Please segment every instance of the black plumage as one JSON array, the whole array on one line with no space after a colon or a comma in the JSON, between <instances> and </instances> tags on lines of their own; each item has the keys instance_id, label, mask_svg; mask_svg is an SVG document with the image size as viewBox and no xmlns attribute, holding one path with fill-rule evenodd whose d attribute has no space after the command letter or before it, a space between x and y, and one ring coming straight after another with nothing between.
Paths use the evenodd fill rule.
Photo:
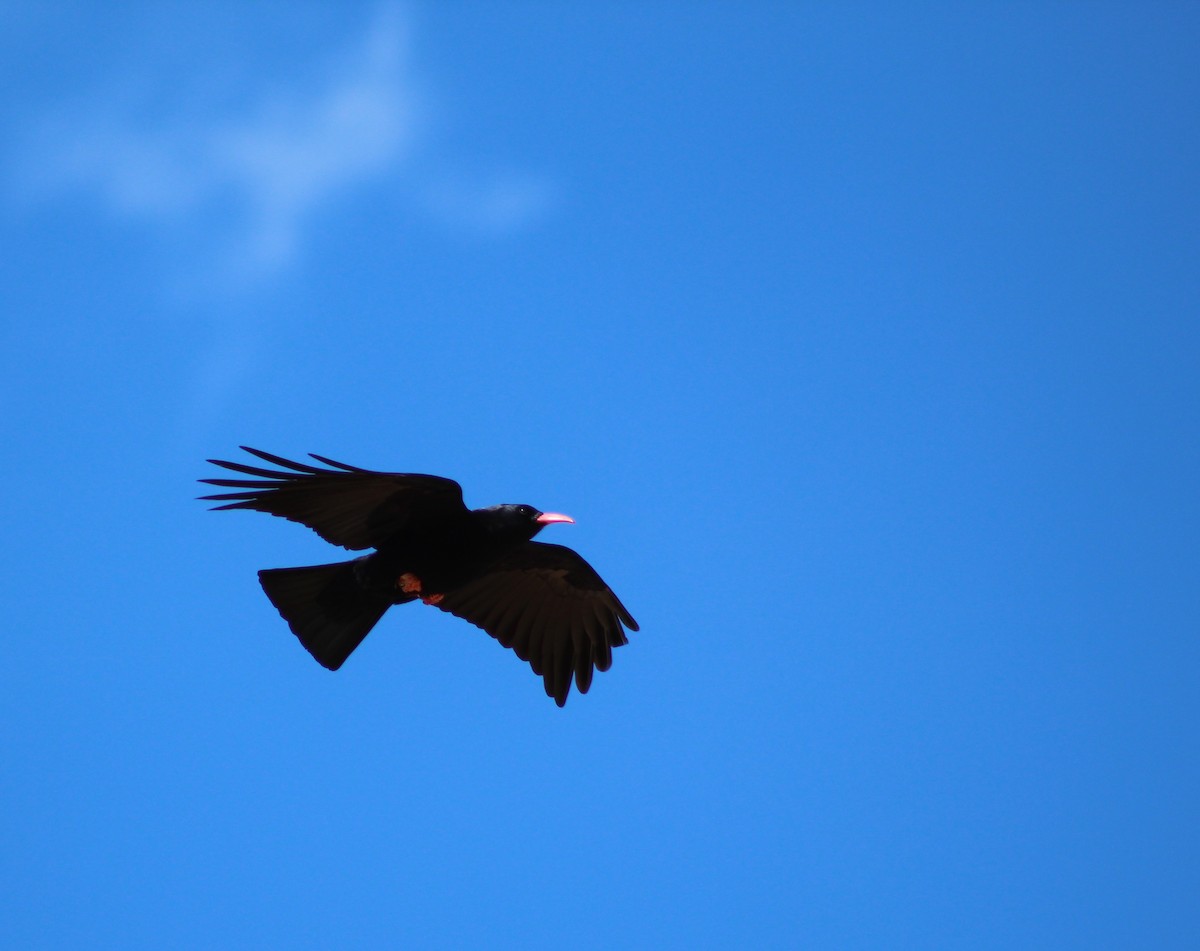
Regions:
<instances>
[{"instance_id":1,"label":"black plumage","mask_svg":"<svg viewBox=\"0 0 1200 951\"><path fill-rule=\"evenodd\" d=\"M336 671L392 605L422 599L483 629L542 675L546 693L563 706L573 678L581 694L589 690L594 670L607 671L612 663L612 649L627 643L624 627L637 632L637 623L593 568L571 548L531 540L545 525L572 519L525 505L503 505L468 510L458 483L438 476L370 471L311 454L324 468L241 447L277 469L219 460L208 461L249 478L213 478L200 481L235 491L202 497L223 503L214 509L249 509L279 516L308 526L329 543L353 550L375 550L354 560L325 565L259 571L262 588L304 646L325 667Z\"/></svg>"}]
</instances>

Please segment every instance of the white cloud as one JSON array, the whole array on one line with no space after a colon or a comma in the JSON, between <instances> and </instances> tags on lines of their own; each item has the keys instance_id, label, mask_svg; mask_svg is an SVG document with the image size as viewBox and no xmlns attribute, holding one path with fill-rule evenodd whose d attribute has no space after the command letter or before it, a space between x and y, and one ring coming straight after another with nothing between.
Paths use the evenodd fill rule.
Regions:
<instances>
[{"instance_id":1,"label":"white cloud","mask_svg":"<svg viewBox=\"0 0 1200 951\"><path fill-rule=\"evenodd\" d=\"M403 39L396 15L384 16L371 28L360 51L329 85L307 100L289 96L261 104L252 119L211 129L203 146L208 166L204 174L212 183L226 183L243 193L250 222L248 255L268 267L288 261L296 251L300 229L306 218L339 191L391 171L402 162L410 146L414 124L413 94L403 72Z\"/></svg>"},{"instance_id":2,"label":"white cloud","mask_svg":"<svg viewBox=\"0 0 1200 951\"><path fill-rule=\"evenodd\" d=\"M555 202L556 192L546 180L515 172L508 172L485 176L443 176L429 183L423 190L425 205L441 220L454 227L485 236L509 232L545 215Z\"/></svg>"},{"instance_id":3,"label":"white cloud","mask_svg":"<svg viewBox=\"0 0 1200 951\"><path fill-rule=\"evenodd\" d=\"M350 44L330 63L299 63L281 84L261 79L237 97L240 106L216 108L210 96L167 95L166 108L147 109L144 95L117 99L109 93L42 124L26 156L25 189L46 196L72 192L94 196L113 214L172 236L202 234L199 243L213 254L223 277L239 285L276 275L296 260L315 217L350 191L384 182L451 226L485 236L518 228L545 211L549 190L532 176L479 174L451 178L418 170L414 159L427 106L409 69L407 26L398 7L385 6L357 43ZM125 83L143 91L156 85L143 75Z\"/></svg>"},{"instance_id":4,"label":"white cloud","mask_svg":"<svg viewBox=\"0 0 1200 951\"><path fill-rule=\"evenodd\" d=\"M469 122L470 116L437 116L411 66L408 20L397 5L384 5L357 36L336 37L343 7L295 7L286 22L269 22L270 11L250 14L245 7L137 7L124 21L103 13L104 28L135 53L128 62L114 60L88 23L76 26L89 48L91 75L63 73L53 107L36 92L0 111L8 144L0 148L3 196L29 213L68 199L72 216L95 208L150 238L163 286L175 303L203 316L211 332L196 349L192 371L183 381L182 432L205 431L221 415L265 352L270 331L256 302L257 294L302 259L307 246L341 203L355 195L379 196L401 216L418 215L468 238L487 239L522 228L545 213L553 193L544 180L520 170L503 171L456 159L432 141L434 129ZM51 17L29 32L27 51L64 19Z\"/></svg>"}]
</instances>

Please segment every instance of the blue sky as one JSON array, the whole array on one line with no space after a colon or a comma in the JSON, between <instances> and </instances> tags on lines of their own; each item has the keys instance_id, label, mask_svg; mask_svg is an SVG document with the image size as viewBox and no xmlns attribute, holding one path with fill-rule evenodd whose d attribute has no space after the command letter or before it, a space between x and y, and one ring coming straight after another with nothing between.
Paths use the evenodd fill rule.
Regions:
<instances>
[{"instance_id":1,"label":"blue sky","mask_svg":"<svg viewBox=\"0 0 1200 951\"><path fill-rule=\"evenodd\" d=\"M1200 187L1200 15L1192 4L427 4L122 5L0 2L0 245L7 661L0 677L0 937L6 947L1189 948L1200 946L1200 576ZM417 605L393 611L336 675L310 660L260 593L256 569L328 561L335 552L302 527L248 513L208 514L193 482L240 444L459 479L470 505L524 501L577 518L543 536L584 552L643 625L589 692L558 711L529 669L469 625Z\"/></svg>"}]
</instances>

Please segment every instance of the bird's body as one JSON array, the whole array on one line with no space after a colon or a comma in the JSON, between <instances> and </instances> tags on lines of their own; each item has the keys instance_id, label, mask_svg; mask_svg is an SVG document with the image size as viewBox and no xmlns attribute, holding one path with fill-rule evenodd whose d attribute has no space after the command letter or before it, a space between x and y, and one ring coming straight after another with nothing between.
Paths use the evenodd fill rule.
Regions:
<instances>
[{"instance_id":1,"label":"bird's body","mask_svg":"<svg viewBox=\"0 0 1200 951\"><path fill-rule=\"evenodd\" d=\"M444 592L458 587L474 578L508 550L519 544L530 540L526 518L506 518L510 513L503 505L487 509L471 510L424 519L417 519L403 532L386 541L374 554L367 556L365 574L374 584L395 585L395 580L403 574L411 574L420 579L424 589L431 592Z\"/></svg>"},{"instance_id":2,"label":"bird's body","mask_svg":"<svg viewBox=\"0 0 1200 951\"><path fill-rule=\"evenodd\" d=\"M206 483L240 490L204 498L226 503L216 508L258 510L305 524L329 542L353 550L375 549L370 554L335 564L259 571L263 589L305 647L326 667L337 670L390 606L420 599L472 622L512 649L543 677L547 694L563 706L573 677L581 693L588 690L594 669L608 670L612 648L627 643L622 625L636 631L634 619L589 564L570 548L531 541L546 524L573 521L568 517L513 504L470 510L464 505L460 486L451 480L429 475L375 472L313 456L330 468L321 468L242 447L281 469L273 470L217 460L209 461L255 479L204 479Z\"/></svg>"}]
</instances>

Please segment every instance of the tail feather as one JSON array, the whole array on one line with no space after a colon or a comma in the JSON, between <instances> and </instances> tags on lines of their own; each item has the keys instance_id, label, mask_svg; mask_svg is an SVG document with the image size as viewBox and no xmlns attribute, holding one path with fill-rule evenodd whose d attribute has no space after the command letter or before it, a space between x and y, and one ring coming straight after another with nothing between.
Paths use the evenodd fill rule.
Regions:
<instances>
[{"instance_id":1,"label":"tail feather","mask_svg":"<svg viewBox=\"0 0 1200 951\"><path fill-rule=\"evenodd\" d=\"M376 624L392 602L361 587L355 569L355 561L315 566L261 570L258 574L262 589L303 645L319 663L331 670L337 670Z\"/></svg>"}]
</instances>

